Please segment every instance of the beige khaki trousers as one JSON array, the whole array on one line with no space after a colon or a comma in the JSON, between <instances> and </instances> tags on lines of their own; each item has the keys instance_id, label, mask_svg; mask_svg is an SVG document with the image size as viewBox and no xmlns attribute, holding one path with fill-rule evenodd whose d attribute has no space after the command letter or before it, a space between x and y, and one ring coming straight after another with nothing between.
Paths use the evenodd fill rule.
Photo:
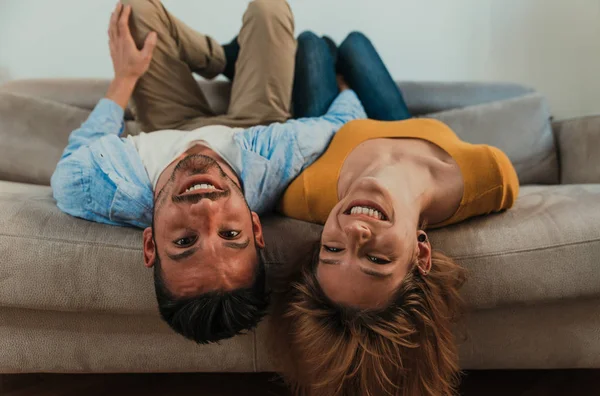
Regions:
<instances>
[{"instance_id":1,"label":"beige khaki trousers","mask_svg":"<svg viewBox=\"0 0 600 396\"><path fill-rule=\"evenodd\" d=\"M224 71L226 60L222 46L210 37L197 32L169 13L159 0L124 0L123 3L132 5L130 25L135 42L141 48L148 33L154 30L158 36L157 44L148 70L137 83L133 96L134 111L142 129L147 132L163 129L191 130L208 125L224 125L234 127L246 127L284 121L290 117L290 110L296 48L296 41L294 37L294 18L286 0L255 0L250 3L244 15L238 38L240 50L236 64L230 103L226 115L216 115L194 78L193 72L209 80ZM226 18L222 15L214 17Z\"/></svg>"}]
</instances>

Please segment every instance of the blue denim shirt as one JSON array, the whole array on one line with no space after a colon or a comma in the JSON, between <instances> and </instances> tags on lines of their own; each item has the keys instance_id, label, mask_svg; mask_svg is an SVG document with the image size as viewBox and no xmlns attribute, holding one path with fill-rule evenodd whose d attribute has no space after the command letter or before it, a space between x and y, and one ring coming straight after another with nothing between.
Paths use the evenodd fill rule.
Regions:
<instances>
[{"instance_id":1,"label":"blue denim shirt","mask_svg":"<svg viewBox=\"0 0 600 396\"><path fill-rule=\"evenodd\" d=\"M51 179L53 194L59 208L70 215L106 224L144 228L151 225L153 210L153 192L151 183L138 152L131 140L119 137L124 130L123 109L111 100L102 99L79 129L72 132L67 145ZM366 118L365 112L355 93L348 90L341 93L332 104L327 113L321 117L290 120L286 122L248 128L236 134L234 140L241 150L242 169L239 175L247 202L251 209L259 214L265 214L272 210L291 181L324 152L333 136L341 126L354 119Z\"/></svg>"}]
</instances>

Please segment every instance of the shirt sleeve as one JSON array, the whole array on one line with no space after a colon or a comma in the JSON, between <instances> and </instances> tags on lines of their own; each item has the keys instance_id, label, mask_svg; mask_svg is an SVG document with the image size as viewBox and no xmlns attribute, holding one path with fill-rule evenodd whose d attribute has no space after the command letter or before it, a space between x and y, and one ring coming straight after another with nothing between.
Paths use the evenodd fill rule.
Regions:
<instances>
[{"instance_id":1,"label":"shirt sleeve","mask_svg":"<svg viewBox=\"0 0 600 396\"><path fill-rule=\"evenodd\" d=\"M343 125L353 120L360 119L366 119L367 115L360 101L354 91L350 90L346 90L339 94L323 117L301 119L297 121L299 124L295 136L299 150L304 160L303 169L313 163L327 148L332 138Z\"/></svg>"},{"instance_id":2,"label":"shirt sleeve","mask_svg":"<svg viewBox=\"0 0 600 396\"><path fill-rule=\"evenodd\" d=\"M105 135L120 135L124 129L124 124L123 120L124 112L122 108L113 101L109 99L103 98L98 103L87 119L80 127L71 133L66 147L61 158L65 158L69 156L80 147L89 143Z\"/></svg>"},{"instance_id":3,"label":"shirt sleeve","mask_svg":"<svg viewBox=\"0 0 600 396\"><path fill-rule=\"evenodd\" d=\"M336 132L346 123L353 120L367 118L364 108L353 90L345 90L335 99L325 115L319 117L303 118L269 125L250 128L244 132L242 145L246 149L254 152L269 160L284 151L288 153L282 157L289 158L295 156L302 162L301 169L303 169L315 161L325 150Z\"/></svg>"},{"instance_id":4,"label":"shirt sleeve","mask_svg":"<svg viewBox=\"0 0 600 396\"><path fill-rule=\"evenodd\" d=\"M152 220L153 194L151 183L133 145L128 141L117 136L108 136L89 145L82 146L71 155L60 160L51 178L51 186L57 205L61 211L73 216L104 224L144 228L150 225Z\"/></svg>"},{"instance_id":5,"label":"shirt sleeve","mask_svg":"<svg viewBox=\"0 0 600 396\"><path fill-rule=\"evenodd\" d=\"M153 194L150 181L133 144L127 140L119 137L124 128L122 108L111 100L101 99L86 121L77 129L72 132L67 145L51 179L53 194L59 208L65 213L88 220L111 225L145 227L151 223Z\"/></svg>"}]
</instances>

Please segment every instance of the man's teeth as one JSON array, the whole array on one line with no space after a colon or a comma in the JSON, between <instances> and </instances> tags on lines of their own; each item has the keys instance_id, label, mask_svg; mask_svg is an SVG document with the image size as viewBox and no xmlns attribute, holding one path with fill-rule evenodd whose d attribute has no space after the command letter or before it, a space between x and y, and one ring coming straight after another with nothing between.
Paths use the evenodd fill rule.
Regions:
<instances>
[{"instance_id":1,"label":"man's teeth","mask_svg":"<svg viewBox=\"0 0 600 396\"><path fill-rule=\"evenodd\" d=\"M369 216L379 220L383 220L384 219L384 215L379 211L373 208L364 206L355 206L351 208L350 214L354 215L355 214L361 214Z\"/></svg>"},{"instance_id":2,"label":"man's teeth","mask_svg":"<svg viewBox=\"0 0 600 396\"><path fill-rule=\"evenodd\" d=\"M207 189L212 190L216 189L214 185L203 183L201 184L197 184L192 186L185 191L186 192L188 192L200 189Z\"/></svg>"}]
</instances>

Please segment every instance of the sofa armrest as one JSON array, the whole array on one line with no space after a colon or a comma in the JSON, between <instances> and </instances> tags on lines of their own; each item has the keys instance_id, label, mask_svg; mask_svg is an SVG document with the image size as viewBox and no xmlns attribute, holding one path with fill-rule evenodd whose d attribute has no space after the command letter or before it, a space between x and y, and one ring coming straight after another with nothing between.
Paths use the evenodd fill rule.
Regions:
<instances>
[{"instance_id":1,"label":"sofa armrest","mask_svg":"<svg viewBox=\"0 0 600 396\"><path fill-rule=\"evenodd\" d=\"M553 128L558 147L560 167L561 184L568 184L600 183L600 115L596 116L590 116L555 122Z\"/></svg>"}]
</instances>

